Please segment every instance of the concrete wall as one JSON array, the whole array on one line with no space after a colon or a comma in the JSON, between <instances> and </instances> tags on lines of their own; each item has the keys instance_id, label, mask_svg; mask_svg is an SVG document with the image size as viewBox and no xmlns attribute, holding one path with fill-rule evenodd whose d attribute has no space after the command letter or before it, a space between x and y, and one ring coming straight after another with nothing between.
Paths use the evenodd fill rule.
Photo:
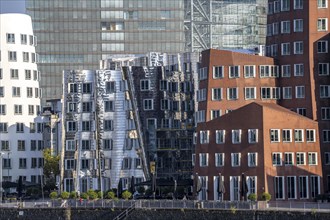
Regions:
<instances>
[{"instance_id":1,"label":"concrete wall","mask_svg":"<svg viewBox=\"0 0 330 220\"><path fill-rule=\"evenodd\" d=\"M183 220L196 219L203 219L214 220L218 219L229 220L243 219L248 220L260 219L267 220L279 219L283 220L287 219L294 220L302 219L307 220L314 219L323 220L330 219L330 213L320 212L315 211L310 212L268 211L262 211L248 210L244 211L228 210L212 211L214 210L187 210L183 209L173 210L165 210L142 209L138 210L134 210L126 220L144 220L155 219L159 220L178 219ZM4 208L0 210L0 215L2 220L24 219L43 220L45 219L50 220L81 220L113 219L124 210L116 209L104 209L100 208L94 209L54 209L50 208L38 209L8 209Z\"/></svg>"}]
</instances>

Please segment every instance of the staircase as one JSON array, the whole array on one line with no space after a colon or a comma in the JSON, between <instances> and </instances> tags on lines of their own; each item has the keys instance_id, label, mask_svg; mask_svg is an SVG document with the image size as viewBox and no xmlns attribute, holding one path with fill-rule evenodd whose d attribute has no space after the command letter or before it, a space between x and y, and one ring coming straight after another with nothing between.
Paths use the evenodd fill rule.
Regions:
<instances>
[{"instance_id":1,"label":"staircase","mask_svg":"<svg viewBox=\"0 0 330 220\"><path fill-rule=\"evenodd\" d=\"M140 201L136 201L136 202L132 204L132 205L122 212L117 216L112 220L121 220L127 218L136 207L136 203Z\"/></svg>"}]
</instances>

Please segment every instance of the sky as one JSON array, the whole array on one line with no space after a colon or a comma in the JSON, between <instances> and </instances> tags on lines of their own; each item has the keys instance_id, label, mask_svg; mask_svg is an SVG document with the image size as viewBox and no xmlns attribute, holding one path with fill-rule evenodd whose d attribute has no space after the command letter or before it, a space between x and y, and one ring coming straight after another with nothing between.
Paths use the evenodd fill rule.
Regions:
<instances>
[{"instance_id":1,"label":"sky","mask_svg":"<svg viewBox=\"0 0 330 220\"><path fill-rule=\"evenodd\" d=\"M25 13L25 0L0 0L0 13Z\"/></svg>"}]
</instances>

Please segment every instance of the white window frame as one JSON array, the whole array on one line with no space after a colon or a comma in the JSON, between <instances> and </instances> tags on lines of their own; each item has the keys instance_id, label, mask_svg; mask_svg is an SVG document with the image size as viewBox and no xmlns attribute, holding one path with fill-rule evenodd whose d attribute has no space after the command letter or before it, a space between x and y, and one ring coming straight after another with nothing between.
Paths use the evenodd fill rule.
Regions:
<instances>
[{"instance_id":1,"label":"white window frame","mask_svg":"<svg viewBox=\"0 0 330 220\"><path fill-rule=\"evenodd\" d=\"M312 166L317 165L318 165L318 161L317 152L308 152L308 165Z\"/></svg>"},{"instance_id":2,"label":"white window frame","mask_svg":"<svg viewBox=\"0 0 330 220\"><path fill-rule=\"evenodd\" d=\"M237 167L241 166L241 153L231 153L231 166L233 167Z\"/></svg>"},{"instance_id":3,"label":"white window frame","mask_svg":"<svg viewBox=\"0 0 330 220\"><path fill-rule=\"evenodd\" d=\"M294 44L294 54L298 55L299 54L303 54L303 48L304 46L303 41L295 41Z\"/></svg>"},{"instance_id":4,"label":"white window frame","mask_svg":"<svg viewBox=\"0 0 330 220\"><path fill-rule=\"evenodd\" d=\"M275 194L274 196L275 200L284 200L285 198L285 189L284 176L275 176L274 179L274 190ZM282 185L282 189L280 193L280 188Z\"/></svg>"},{"instance_id":5,"label":"white window frame","mask_svg":"<svg viewBox=\"0 0 330 220\"><path fill-rule=\"evenodd\" d=\"M306 153L304 152L297 152L296 155L296 164L297 166L306 165Z\"/></svg>"},{"instance_id":6,"label":"white window frame","mask_svg":"<svg viewBox=\"0 0 330 220\"><path fill-rule=\"evenodd\" d=\"M314 129L306 129L306 142L315 142L316 140L316 130Z\"/></svg>"},{"instance_id":7,"label":"white window frame","mask_svg":"<svg viewBox=\"0 0 330 220\"><path fill-rule=\"evenodd\" d=\"M293 21L294 25L294 32L297 32L295 33L299 32L303 32L303 19L294 19L294 23Z\"/></svg>"},{"instance_id":8,"label":"white window frame","mask_svg":"<svg viewBox=\"0 0 330 220\"><path fill-rule=\"evenodd\" d=\"M295 95L297 99L301 99L305 98L305 86L296 86L295 89Z\"/></svg>"},{"instance_id":9,"label":"white window frame","mask_svg":"<svg viewBox=\"0 0 330 220\"><path fill-rule=\"evenodd\" d=\"M250 152L247 154L248 158L248 167L254 167L258 166L258 153L256 152Z\"/></svg>"},{"instance_id":10,"label":"white window frame","mask_svg":"<svg viewBox=\"0 0 330 220\"><path fill-rule=\"evenodd\" d=\"M294 129L294 138L295 142L304 142L304 129Z\"/></svg>"},{"instance_id":11,"label":"white window frame","mask_svg":"<svg viewBox=\"0 0 330 220\"><path fill-rule=\"evenodd\" d=\"M213 79L219 79L224 78L224 66L213 66Z\"/></svg>"},{"instance_id":12,"label":"white window frame","mask_svg":"<svg viewBox=\"0 0 330 220\"><path fill-rule=\"evenodd\" d=\"M247 78L254 78L256 75L256 66L254 65L244 65L244 77Z\"/></svg>"},{"instance_id":13,"label":"white window frame","mask_svg":"<svg viewBox=\"0 0 330 220\"><path fill-rule=\"evenodd\" d=\"M237 100L239 98L238 89L237 87L233 88L227 88L227 100Z\"/></svg>"},{"instance_id":14,"label":"white window frame","mask_svg":"<svg viewBox=\"0 0 330 220\"><path fill-rule=\"evenodd\" d=\"M217 130L215 131L216 139L216 144L224 144L225 142L225 136L226 130Z\"/></svg>"},{"instance_id":15,"label":"white window frame","mask_svg":"<svg viewBox=\"0 0 330 220\"><path fill-rule=\"evenodd\" d=\"M246 87L244 88L245 100L251 100L256 99L256 87Z\"/></svg>"},{"instance_id":16,"label":"white window frame","mask_svg":"<svg viewBox=\"0 0 330 220\"><path fill-rule=\"evenodd\" d=\"M276 143L280 142L280 129L270 129L270 139L271 143ZM276 135L273 137L271 136ZM275 134L272 134L273 133Z\"/></svg>"},{"instance_id":17,"label":"white window frame","mask_svg":"<svg viewBox=\"0 0 330 220\"><path fill-rule=\"evenodd\" d=\"M290 43L286 42L285 43L281 43L281 55L283 56L290 55L291 53Z\"/></svg>"},{"instance_id":18,"label":"white window frame","mask_svg":"<svg viewBox=\"0 0 330 220\"><path fill-rule=\"evenodd\" d=\"M258 143L258 129L248 129L248 142L251 143Z\"/></svg>"},{"instance_id":19,"label":"white window frame","mask_svg":"<svg viewBox=\"0 0 330 220\"><path fill-rule=\"evenodd\" d=\"M328 41L326 40L321 40L317 41L317 53L328 53Z\"/></svg>"},{"instance_id":20,"label":"white window frame","mask_svg":"<svg viewBox=\"0 0 330 220\"><path fill-rule=\"evenodd\" d=\"M290 152L285 152L284 155L284 165L287 166L293 166L294 164L294 153Z\"/></svg>"},{"instance_id":21,"label":"white window frame","mask_svg":"<svg viewBox=\"0 0 330 220\"><path fill-rule=\"evenodd\" d=\"M317 23L317 31L328 31L328 18L318 18Z\"/></svg>"},{"instance_id":22,"label":"white window frame","mask_svg":"<svg viewBox=\"0 0 330 220\"><path fill-rule=\"evenodd\" d=\"M208 144L209 142L209 135L210 131L208 130L201 130L200 133L200 144Z\"/></svg>"},{"instance_id":23,"label":"white window frame","mask_svg":"<svg viewBox=\"0 0 330 220\"><path fill-rule=\"evenodd\" d=\"M231 133L232 135L232 143L235 144L240 144L241 142L242 130L240 129L233 129Z\"/></svg>"},{"instance_id":24,"label":"white window frame","mask_svg":"<svg viewBox=\"0 0 330 220\"><path fill-rule=\"evenodd\" d=\"M282 132L282 141L285 142L292 142L292 129L283 129Z\"/></svg>"},{"instance_id":25,"label":"white window frame","mask_svg":"<svg viewBox=\"0 0 330 220\"><path fill-rule=\"evenodd\" d=\"M240 66L238 65L234 65L236 66L229 66L229 78L240 78Z\"/></svg>"},{"instance_id":26,"label":"white window frame","mask_svg":"<svg viewBox=\"0 0 330 220\"><path fill-rule=\"evenodd\" d=\"M225 154L223 153L215 153L215 167L222 167L224 166L225 158Z\"/></svg>"},{"instance_id":27,"label":"white window frame","mask_svg":"<svg viewBox=\"0 0 330 220\"><path fill-rule=\"evenodd\" d=\"M219 101L223 99L223 89L221 88L212 88L212 101Z\"/></svg>"},{"instance_id":28,"label":"white window frame","mask_svg":"<svg viewBox=\"0 0 330 220\"><path fill-rule=\"evenodd\" d=\"M200 153L199 156L199 161L200 167L208 167L209 161L209 154L207 153Z\"/></svg>"},{"instance_id":29,"label":"white window frame","mask_svg":"<svg viewBox=\"0 0 330 220\"><path fill-rule=\"evenodd\" d=\"M144 99L143 102L143 109L146 111L154 110L154 100L152 99Z\"/></svg>"}]
</instances>

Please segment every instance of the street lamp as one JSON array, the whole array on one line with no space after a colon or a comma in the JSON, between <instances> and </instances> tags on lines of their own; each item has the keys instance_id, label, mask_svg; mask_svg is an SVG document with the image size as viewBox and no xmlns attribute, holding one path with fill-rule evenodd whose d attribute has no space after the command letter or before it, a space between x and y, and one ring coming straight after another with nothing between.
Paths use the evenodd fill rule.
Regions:
<instances>
[{"instance_id":1,"label":"street lamp","mask_svg":"<svg viewBox=\"0 0 330 220\"><path fill-rule=\"evenodd\" d=\"M0 152L0 202L2 205L3 191L2 186L3 178L2 169L2 165L3 161L2 160L2 156L5 154L2 152Z\"/></svg>"}]
</instances>

